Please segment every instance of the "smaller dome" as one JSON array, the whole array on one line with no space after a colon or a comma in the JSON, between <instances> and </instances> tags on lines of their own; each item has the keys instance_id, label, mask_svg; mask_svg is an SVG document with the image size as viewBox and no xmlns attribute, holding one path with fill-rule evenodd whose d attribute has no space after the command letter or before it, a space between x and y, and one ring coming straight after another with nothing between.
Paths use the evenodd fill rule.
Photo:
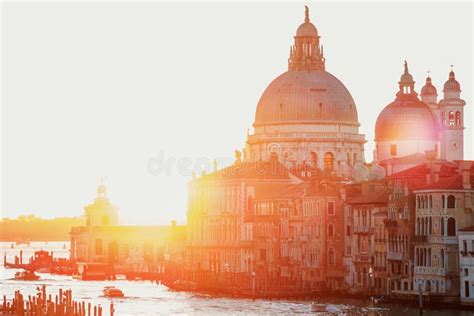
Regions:
<instances>
[{"instance_id":1,"label":"smaller dome","mask_svg":"<svg viewBox=\"0 0 474 316\"><path fill-rule=\"evenodd\" d=\"M452 71L449 74L449 79L445 82L443 92L460 92L461 90L459 82L455 79L455 75L454 71L450 70Z\"/></svg>"},{"instance_id":2,"label":"smaller dome","mask_svg":"<svg viewBox=\"0 0 474 316\"><path fill-rule=\"evenodd\" d=\"M436 118L427 105L416 98L409 100L396 100L388 105L384 109L379 115L376 122L375 133L375 141L392 140L437 140L439 136L438 123Z\"/></svg>"},{"instance_id":3,"label":"smaller dome","mask_svg":"<svg viewBox=\"0 0 474 316\"><path fill-rule=\"evenodd\" d=\"M436 87L432 84L432 80L429 76L426 78L426 82L424 86L422 87L421 92L421 96L427 96L432 95L437 96L437 91Z\"/></svg>"}]
</instances>

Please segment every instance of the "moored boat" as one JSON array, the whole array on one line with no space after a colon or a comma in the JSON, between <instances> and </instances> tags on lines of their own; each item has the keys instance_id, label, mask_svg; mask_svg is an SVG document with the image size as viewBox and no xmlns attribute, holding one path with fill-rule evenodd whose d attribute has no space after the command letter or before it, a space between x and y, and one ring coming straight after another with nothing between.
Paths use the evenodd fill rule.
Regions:
<instances>
[{"instance_id":1,"label":"moored boat","mask_svg":"<svg viewBox=\"0 0 474 316\"><path fill-rule=\"evenodd\" d=\"M312 302L310 308L312 312L327 312L327 308L326 304L324 304L316 302Z\"/></svg>"},{"instance_id":2,"label":"moored boat","mask_svg":"<svg viewBox=\"0 0 474 316\"><path fill-rule=\"evenodd\" d=\"M119 289L113 286L106 286L105 288L104 286L103 292L105 297L117 298L121 298L124 297L124 293Z\"/></svg>"},{"instance_id":3,"label":"moored boat","mask_svg":"<svg viewBox=\"0 0 474 316\"><path fill-rule=\"evenodd\" d=\"M38 277L33 271L18 271L20 272L16 272L14 278L15 280L19 280L34 281L39 279L39 275Z\"/></svg>"}]
</instances>

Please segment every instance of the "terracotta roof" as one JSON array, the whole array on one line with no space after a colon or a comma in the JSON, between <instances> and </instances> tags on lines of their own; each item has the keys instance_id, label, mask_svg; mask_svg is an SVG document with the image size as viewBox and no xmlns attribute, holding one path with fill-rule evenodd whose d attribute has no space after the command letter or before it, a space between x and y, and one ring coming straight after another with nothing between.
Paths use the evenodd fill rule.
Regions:
<instances>
[{"instance_id":1,"label":"terracotta roof","mask_svg":"<svg viewBox=\"0 0 474 316\"><path fill-rule=\"evenodd\" d=\"M389 199L389 195L390 191L387 189L381 189L383 190L379 190L375 191L349 199L347 202L349 204L384 204L388 203Z\"/></svg>"},{"instance_id":2,"label":"terracotta roof","mask_svg":"<svg viewBox=\"0 0 474 316\"><path fill-rule=\"evenodd\" d=\"M396 157L384 160L380 162L380 164L385 165L392 163L390 164L419 164L423 163L427 160L425 155L420 153L417 153L413 154L401 157Z\"/></svg>"},{"instance_id":3,"label":"terracotta roof","mask_svg":"<svg viewBox=\"0 0 474 316\"><path fill-rule=\"evenodd\" d=\"M462 232L465 231L463 232L472 231L474 232L474 226L469 226L462 229L460 229L458 230Z\"/></svg>"},{"instance_id":4,"label":"terracotta roof","mask_svg":"<svg viewBox=\"0 0 474 316\"><path fill-rule=\"evenodd\" d=\"M321 196L338 196L339 192L336 188L338 185L329 181L325 181L328 187L327 191L323 191L323 187L322 180L311 180L314 181L321 181L317 186L314 182L306 181L301 183L289 185L282 189L273 191L268 191L267 194L260 195L259 200L268 199L285 199L306 196L304 197Z\"/></svg>"},{"instance_id":5,"label":"terracotta roof","mask_svg":"<svg viewBox=\"0 0 474 316\"><path fill-rule=\"evenodd\" d=\"M242 163L235 164L210 174L203 175L197 179L197 181L214 180L219 179L223 180L242 179L258 179L260 180L271 179L275 180L280 179L290 179L288 169L284 165L274 159L273 161Z\"/></svg>"}]
</instances>

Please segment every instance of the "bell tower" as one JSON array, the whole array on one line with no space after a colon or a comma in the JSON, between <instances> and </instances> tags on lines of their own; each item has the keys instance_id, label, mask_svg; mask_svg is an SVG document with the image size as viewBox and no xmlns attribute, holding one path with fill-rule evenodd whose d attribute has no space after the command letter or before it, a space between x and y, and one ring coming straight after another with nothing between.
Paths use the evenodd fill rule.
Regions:
<instances>
[{"instance_id":1,"label":"bell tower","mask_svg":"<svg viewBox=\"0 0 474 316\"><path fill-rule=\"evenodd\" d=\"M466 102L460 98L461 89L459 82L456 80L454 71L452 69L449 75L449 79L445 82L443 91L444 95L442 100L440 100L439 106L441 114L441 130L440 134L441 142L441 159L444 159L448 161L459 160L463 160L464 132L464 120L463 109Z\"/></svg>"}]
</instances>

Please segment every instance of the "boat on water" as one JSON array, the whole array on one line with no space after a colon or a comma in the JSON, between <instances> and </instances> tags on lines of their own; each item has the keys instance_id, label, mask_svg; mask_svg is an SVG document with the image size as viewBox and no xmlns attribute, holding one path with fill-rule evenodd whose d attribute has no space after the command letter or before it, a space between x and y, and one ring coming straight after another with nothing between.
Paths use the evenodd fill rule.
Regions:
<instances>
[{"instance_id":1,"label":"boat on water","mask_svg":"<svg viewBox=\"0 0 474 316\"><path fill-rule=\"evenodd\" d=\"M19 241L18 242L17 240L16 245L21 245L23 244L29 246L30 244L30 242L29 241L21 240Z\"/></svg>"},{"instance_id":2,"label":"boat on water","mask_svg":"<svg viewBox=\"0 0 474 316\"><path fill-rule=\"evenodd\" d=\"M371 300L374 304L385 303L387 302L386 298L383 296L371 296L370 298Z\"/></svg>"},{"instance_id":3,"label":"boat on water","mask_svg":"<svg viewBox=\"0 0 474 316\"><path fill-rule=\"evenodd\" d=\"M310 306L310 307L311 312L327 312L327 305L325 304L320 303L316 302L312 302Z\"/></svg>"},{"instance_id":4,"label":"boat on water","mask_svg":"<svg viewBox=\"0 0 474 316\"><path fill-rule=\"evenodd\" d=\"M37 275L32 271L18 271L20 272L16 272L14 278L15 280L19 280L34 281L39 279L39 276Z\"/></svg>"},{"instance_id":5,"label":"boat on water","mask_svg":"<svg viewBox=\"0 0 474 316\"><path fill-rule=\"evenodd\" d=\"M116 298L122 298L124 297L124 293L119 289L113 286L107 286L103 288L103 293L105 297Z\"/></svg>"}]
</instances>

